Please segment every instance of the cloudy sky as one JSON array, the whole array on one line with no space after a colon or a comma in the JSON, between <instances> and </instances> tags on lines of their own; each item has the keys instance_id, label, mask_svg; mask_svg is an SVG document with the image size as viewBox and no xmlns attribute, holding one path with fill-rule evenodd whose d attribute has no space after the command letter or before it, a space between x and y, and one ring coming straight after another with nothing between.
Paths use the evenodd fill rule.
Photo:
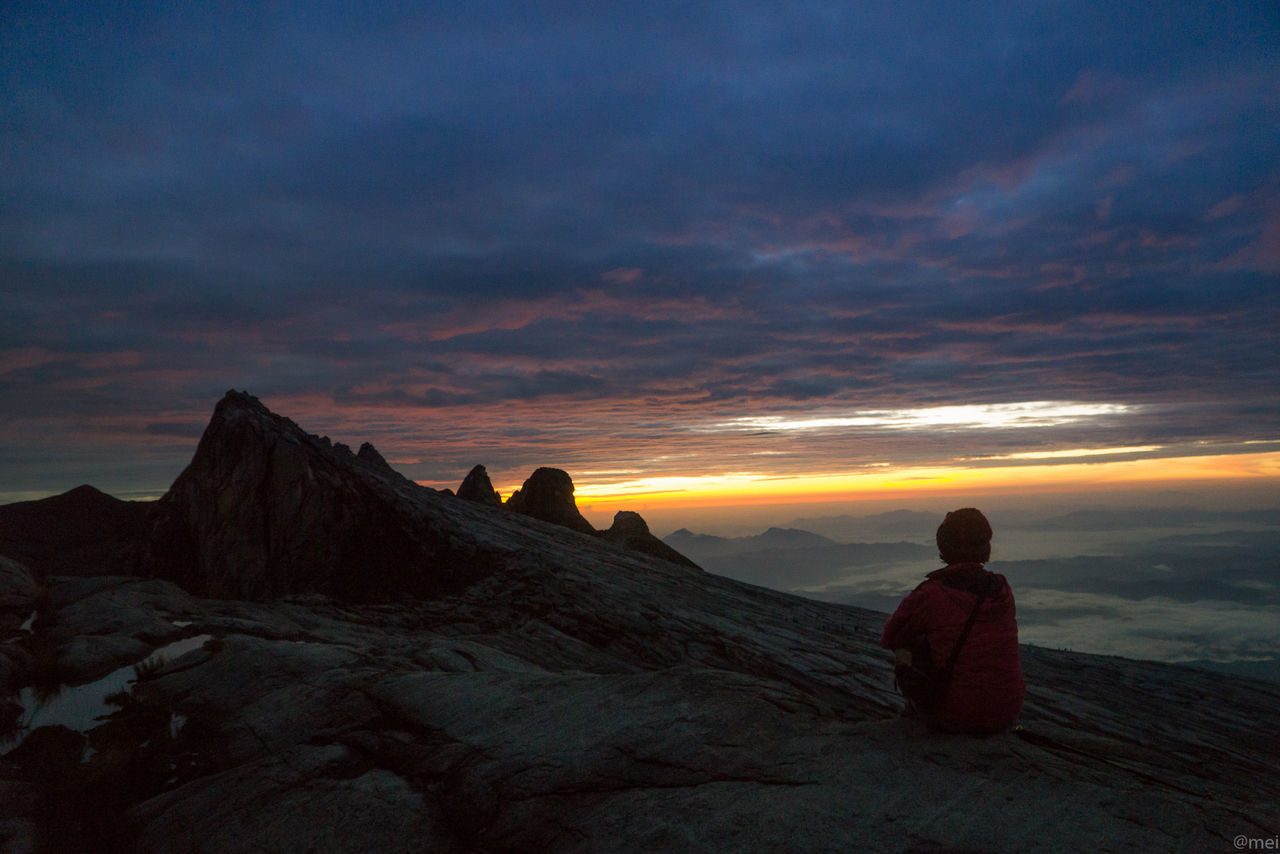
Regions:
<instances>
[{"instance_id":1,"label":"cloudy sky","mask_svg":"<svg viewBox=\"0 0 1280 854\"><path fill-rule=\"evenodd\" d=\"M508 490L539 464L569 469L582 494L876 488L974 478L1091 480L1216 474L1280 479L1280 6L1259 2L762 3L126 4L6 2L0 23L0 501L51 494L87 481L120 495L158 495L179 472L222 392L245 388L308 429L354 445L369 439L406 474L433 485L454 485L478 461Z\"/></svg>"}]
</instances>

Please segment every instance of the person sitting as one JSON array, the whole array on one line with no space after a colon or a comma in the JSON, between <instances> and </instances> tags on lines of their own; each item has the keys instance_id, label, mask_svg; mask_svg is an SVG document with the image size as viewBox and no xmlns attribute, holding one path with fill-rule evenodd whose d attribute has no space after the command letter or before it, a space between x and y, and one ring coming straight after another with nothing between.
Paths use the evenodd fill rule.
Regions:
<instances>
[{"instance_id":1,"label":"person sitting","mask_svg":"<svg viewBox=\"0 0 1280 854\"><path fill-rule=\"evenodd\" d=\"M1015 603L1012 591L1004 576L984 569L990 557L992 530L986 517L976 508L963 508L948 513L935 534L940 557L947 565L928 574L925 581L906 596L884 627L880 646L894 651L900 662L924 638L935 669L943 671L972 614L974 620L956 658L947 692L933 710L917 709L931 728L950 732L988 734L1009 730L1017 723L1026 691L1019 656ZM980 595L983 601L974 613Z\"/></svg>"}]
</instances>

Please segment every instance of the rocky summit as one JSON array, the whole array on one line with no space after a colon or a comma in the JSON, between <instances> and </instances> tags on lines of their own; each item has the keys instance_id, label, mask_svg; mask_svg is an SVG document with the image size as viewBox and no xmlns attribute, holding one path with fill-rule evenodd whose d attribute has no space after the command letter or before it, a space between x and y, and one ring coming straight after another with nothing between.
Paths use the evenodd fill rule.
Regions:
<instances>
[{"instance_id":1,"label":"rocky summit","mask_svg":"<svg viewBox=\"0 0 1280 854\"><path fill-rule=\"evenodd\" d=\"M14 693L2 708L11 730L0 749L0 845L6 851L820 852L1227 851L1278 837L1280 686L1173 666L1023 647L1029 693L1021 731L984 739L930 734L917 720L898 717L887 656L876 644L886 615L771 592L544 520L421 488L368 458L304 433L246 396L224 398L188 469L150 513L144 575L52 575L0 558L0 663ZM635 518L614 520L618 535L639 536Z\"/></svg>"},{"instance_id":2,"label":"rocky summit","mask_svg":"<svg viewBox=\"0 0 1280 854\"><path fill-rule=\"evenodd\" d=\"M564 471L540 468L526 483L523 495L512 508L533 519L502 511L495 492L486 500L482 487L489 482L482 466L468 477L468 501L418 485L395 472L369 443L354 455L347 446L308 433L246 393L232 391L220 401L188 467L150 512L146 536L140 545L140 574L171 580L200 595L266 599L292 593L316 593L363 601L429 596L460 587L484 575L547 531L535 519L595 534L574 504L572 482Z\"/></svg>"},{"instance_id":3,"label":"rocky summit","mask_svg":"<svg viewBox=\"0 0 1280 854\"><path fill-rule=\"evenodd\" d=\"M142 572L175 581L191 591L207 595L260 599L303 590L359 599L406 594L425 595L459 584L479 568L475 553L434 528L426 491L393 472L369 445L359 457L348 448L308 434L245 393L229 392L218 405L191 462L152 511L150 537L145 548Z\"/></svg>"},{"instance_id":4,"label":"rocky summit","mask_svg":"<svg viewBox=\"0 0 1280 854\"><path fill-rule=\"evenodd\" d=\"M477 464L468 474L460 485L456 494L458 498L497 507L502 505L502 499L498 492L494 489L485 466Z\"/></svg>"},{"instance_id":5,"label":"rocky summit","mask_svg":"<svg viewBox=\"0 0 1280 854\"><path fill-rule=\"evenodd\" d=\"M570 476L564 470L548 467L537 469L507 500L506 505L511 511L587 534L597 533L593 526L582 516L576 505L574 494L575 489Z\"/></svg>"},{"instance_id":6,"label":"rocky summit","mask_svg":"<svg viewBox=\"0 0 1280 854\"><path fill-rule=\"evenodd\" d=\"M632 549L675 563L698 569L698 565L674 548L652 534L643 518L635 511L617 511L610 529L602 533L605 539Z\"/></svg>"}]
</instances>

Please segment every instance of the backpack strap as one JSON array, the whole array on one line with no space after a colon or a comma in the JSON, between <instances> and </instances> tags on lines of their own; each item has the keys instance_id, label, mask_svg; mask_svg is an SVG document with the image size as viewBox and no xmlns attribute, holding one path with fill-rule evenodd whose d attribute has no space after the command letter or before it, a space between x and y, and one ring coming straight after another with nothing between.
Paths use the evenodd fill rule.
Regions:
<instances>
[{"instance_id":1,"label":"backpack strap","mask_svg":"<svg viewBox=\"0 0 1280 854\"><path fill-rule=\"evenodd\" d=\"M959 653L975 622L982 604L987 594L983 592L978 594L977 599L964 627L953 648L943 671L945 680L949 684L954 666L958 658Z\"/></svg>"}]
</instances>

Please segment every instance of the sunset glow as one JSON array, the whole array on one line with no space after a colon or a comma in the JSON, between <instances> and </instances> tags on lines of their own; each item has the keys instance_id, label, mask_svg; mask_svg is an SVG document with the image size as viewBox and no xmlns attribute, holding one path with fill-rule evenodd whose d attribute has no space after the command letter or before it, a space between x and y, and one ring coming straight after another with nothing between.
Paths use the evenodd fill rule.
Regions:
<instances>
[{"instance_id":1,"label":"sunset glow","mask_svg":"<svg viewBox=\"0 0 1280 854\"><path fill-rule=\"evenodd\" d=\"M948 494L979 495L995 493L1025 493L1097 491L1116 486L1155 486L1202 481L1232 481L1280 484L1280 452L1179 457L1097 463L1071 463L1048 465L1017 465L977 468L958 465L781 477L760 473L739 473L720 476L656 477L604 483L584 482L576 490L578 501L597 510L622 509L639 501L655 507L746 504L844 500L853 501L897 495L905 498Z\"/></svg>"}]
</instances>

